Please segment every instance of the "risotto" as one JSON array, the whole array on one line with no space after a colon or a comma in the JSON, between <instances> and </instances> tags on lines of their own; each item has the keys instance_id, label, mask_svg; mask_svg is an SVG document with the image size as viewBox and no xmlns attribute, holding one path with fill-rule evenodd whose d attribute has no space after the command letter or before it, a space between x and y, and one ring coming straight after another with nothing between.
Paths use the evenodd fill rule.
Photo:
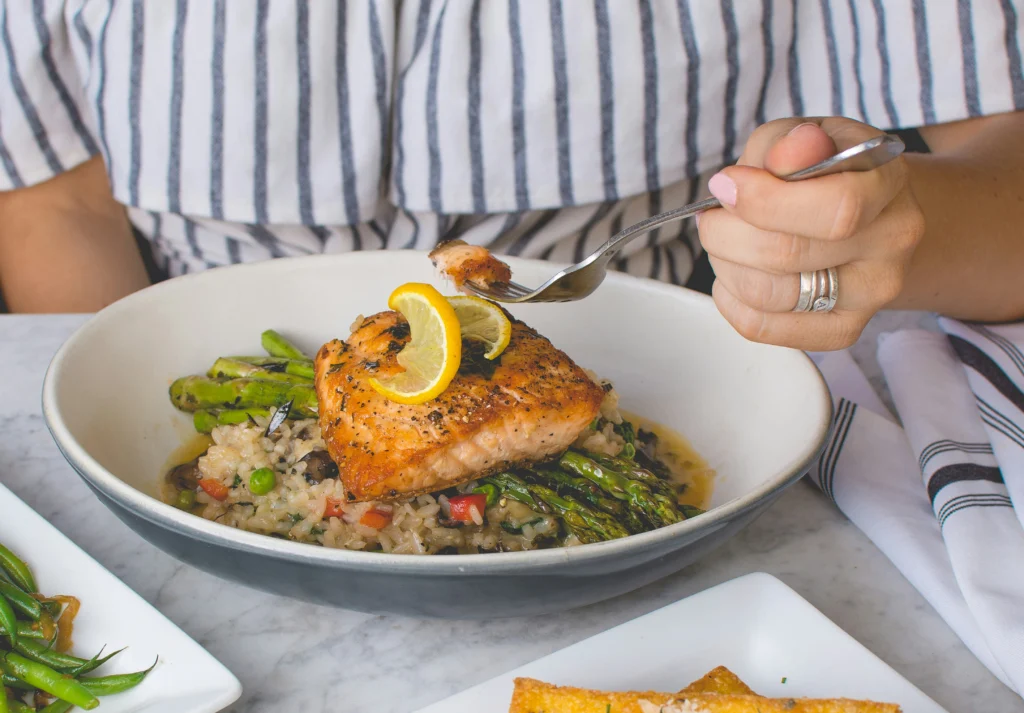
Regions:
<instances>
[{"instance_id":1,"label":"risotto","mask_svg":"<svg viewBox=\"0 0 1024 713\"><path fill-rule=\"evenodd\" d=\"M162 484L164 499L209 520L256 533L328 547L402 554L457 554L512 551L580 544L558 513L539 511L510 497L489 497L482 513L473 506L460 522L453 517L453 499L479 491L481 483L473 482L440 492L386 502L350 502L336 467L326 456L326 446L316 419L286 420L266 436L273 411L267 416L257 415L242 423L214 427L201 457L172 469ZM618 394L607 383L600 417L578 438L576 446L586 453L619 456L641 449L669 482L681 507L692 515L708 505L714 472L675 434L631 416L625 419L618 407ZM273 471L272 488L266 493L251 480L255 472Z\"/></svg>"}]
</instances>

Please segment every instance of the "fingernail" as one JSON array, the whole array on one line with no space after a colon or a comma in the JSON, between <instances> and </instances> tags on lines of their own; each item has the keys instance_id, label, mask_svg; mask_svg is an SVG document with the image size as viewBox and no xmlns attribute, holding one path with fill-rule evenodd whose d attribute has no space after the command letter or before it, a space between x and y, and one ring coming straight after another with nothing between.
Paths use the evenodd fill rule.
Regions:
<instances>
[{"instance_id":1,"label":"fingernail","mask_svg":"<svg viewBox=\"0 0 1024 713\"><path fill-rule=\"evenodd\" d=\"M696 227L699 229L699 225L701 217L703 211L696 214L695 213L694 219Z\"/></svg>"},{"instance_id":2,"label":"fingernail","mask_svg":"<svg viewBox=\"0 0 1024 713\"><path fill-rule=\"evenodd\" d=\"M787 135L790 136L794 136L806 128L804 127L812 127L821 128L818 125L812 122L805 122L798 125L789 131Z\"/></svg>"},{"instance_id":3,"label":"fingernail","mask_svg":"<svg viewBox=\"0 0 1024 713\"><path fill-rule=\"evenodd\" d=\"M711 193L723 204L730 206L735 206L737 198L737 190L735 182L726 174L718 172L709 180L708 187Z\"/></svg>"}]
</instances>

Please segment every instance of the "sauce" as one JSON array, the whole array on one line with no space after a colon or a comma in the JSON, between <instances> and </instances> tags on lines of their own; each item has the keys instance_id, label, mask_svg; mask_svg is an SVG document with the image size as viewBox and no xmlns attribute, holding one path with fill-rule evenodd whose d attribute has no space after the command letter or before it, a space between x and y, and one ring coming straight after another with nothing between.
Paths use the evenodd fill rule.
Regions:
<instances>
[{"instance_id":1,"label":"sauce","mask_svg":"<svg viewBox=\"0 0 1024 713\"><path fill-rule=\"evenodd\" d=\"M196 433L185 441L182 445L175 449L167 460L163 469L163 473L167 472L178 465L188 462L204 454L214 442L208 434Z\"/></svg>"},{"instance_id":2,"label":"sauce","mask_svg":"<svg viewBox=\"0 0 1024 713\"><path fill-rule=\"evenodd\" d=\"M159 498L164 502L170 504L175 504L179 492L172 484L167 482L167 474L176 467L201 456L215 443L208 434L196 433L189 437L178 447L173 451L165 462L161 472L161 476L157 484Z\"/></svg>"},{"instance_id":3,"label":"sauce","mask_svg":"<svg viewBox=\"0 0 1024 713\"><path fill-rule=\"evenodd\" d=\"M657 454L673 472L679 480L688 486L680 497L680 503L697 507L705 510L709 509L714 485L715 472L684 437L667 427L628 411L621 411L622 417L632 423L637 429L652 432L658 437L658 449Z\"/></svg>"}]
</instances>

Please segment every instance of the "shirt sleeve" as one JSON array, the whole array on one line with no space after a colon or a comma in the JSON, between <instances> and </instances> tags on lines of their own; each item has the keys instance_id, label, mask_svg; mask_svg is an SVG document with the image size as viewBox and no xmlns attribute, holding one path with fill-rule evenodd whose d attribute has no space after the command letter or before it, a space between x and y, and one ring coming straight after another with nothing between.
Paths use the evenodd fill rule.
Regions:
<instances>
[{"instance_id":1,"label":"shirt sleeve","mask_svg":"<svg viewBox=\"0 0 1024 713\"><path fill-rule=\"evenodd\" d=\"M100 152L86 107L84 83L76 60L65 12L65 0L0 0L0 190L10 190L40 183L80 164Z\"/></svg>"}]
</instances>

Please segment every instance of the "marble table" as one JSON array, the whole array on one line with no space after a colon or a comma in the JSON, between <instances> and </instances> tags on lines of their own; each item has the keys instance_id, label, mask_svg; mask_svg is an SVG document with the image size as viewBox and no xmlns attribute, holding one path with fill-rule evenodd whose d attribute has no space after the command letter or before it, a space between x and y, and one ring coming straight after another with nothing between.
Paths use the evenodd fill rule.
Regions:
<instances>
[{"instance_id":1,"label":"marble table","mask_svg":"<svg viewBox=\"0 0 1024 713\"><path fill-rule=\"evenodd\" d=\"M990 675L890 562L809 483L798 483L757 521L706 561L624 597L555 617L525 621L445 622L379 617L306 605L243 588L185 566L136 536L92 496L54 447L40 413L41 379L52 355L66 337L85 320L80 316L0 316L0 480L222 661L242 680L244 695L231 711L250 713L370 711L384 713L412 711L510 669L733 577L760 570L777 576L952 713L972 711L1001 712L1024 710L1024 703ZM880 331L928 321L918 315L884 315L875 322L853 353L876 385L885 388L873 359L875 337Z\"/></svg>"}]
</instances>

